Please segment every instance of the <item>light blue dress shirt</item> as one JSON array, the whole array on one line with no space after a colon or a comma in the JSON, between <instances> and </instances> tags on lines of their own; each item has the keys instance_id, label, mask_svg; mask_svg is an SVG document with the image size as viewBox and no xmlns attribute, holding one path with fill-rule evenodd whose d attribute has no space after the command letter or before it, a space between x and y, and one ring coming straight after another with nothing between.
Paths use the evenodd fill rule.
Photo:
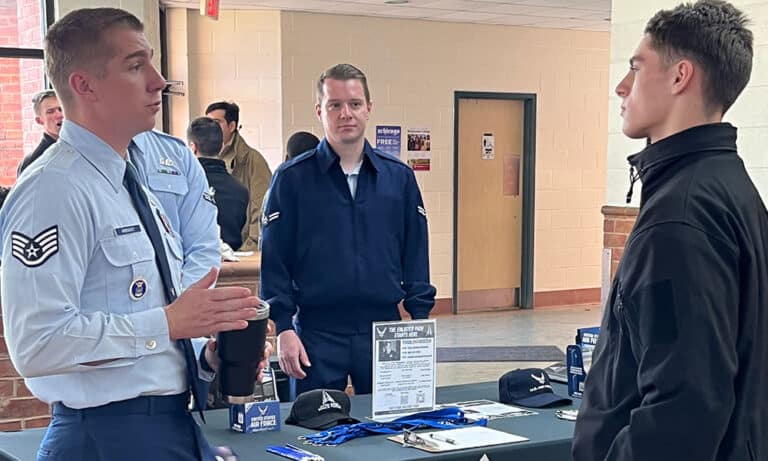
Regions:
<instances>
[{"instance_id":1,"label":"light blue dress shirt","mask_svg":"<svg viewBox=\"0 0 768 461\"><path fill-rule=\"evenodd\" d=\"M220 267L221 256L217 223L217 209L212 197L208 195L209 187L204 170L189 148L179 139L161 132L152 130L137 135L133 140L138 149L132 152L132 160L138 171L142 182L152 191L162 204L174 230L180 234L184 257L182 284L184 288L197 281L209 271L211 267Z\"/></svg>"},{"instance_id":2,"label":"light blue dress shirt","mask_svg":"<svg viewBox=\"0 0 768 461\"><path fill-rule=\"evenodd\" d=\"M126 163L113 149L90 132L70 121L64 121L59 142L27 169L9 195L0 213L0 238L2 242L2 307L6 341L12 361L34 395L45 402L59 401L72 408L91 407L144 395L173 395L186 391L185 360L176 342L170 340L167 322L163 307L166 303L151 241L144 230L127 191L122 184ZM163 238L176 291L180 293L183 255L179 238L167 223L162 206L154 195L145 189ZM109 361L100 365L84 365L96 361Z\"/></svg>"}]
</instances>

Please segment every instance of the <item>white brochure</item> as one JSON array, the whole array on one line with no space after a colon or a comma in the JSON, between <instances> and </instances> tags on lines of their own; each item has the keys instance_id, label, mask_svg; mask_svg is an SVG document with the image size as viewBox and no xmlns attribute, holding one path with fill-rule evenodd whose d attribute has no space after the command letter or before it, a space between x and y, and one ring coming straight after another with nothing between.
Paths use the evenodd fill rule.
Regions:
<instances>
[{"instance_id":1,"label":"white brochure","mask_svg":"<svg viewBox=\"0 0 768 461\"><path fill-rule=\"evenodd\" d=\"M423 320L388 322L378 322L373 324L373 376L372 419L379 421L389 421L408 414L433 410L435 406L436 366L436 320Z\"/></svg>"}]
</instances>

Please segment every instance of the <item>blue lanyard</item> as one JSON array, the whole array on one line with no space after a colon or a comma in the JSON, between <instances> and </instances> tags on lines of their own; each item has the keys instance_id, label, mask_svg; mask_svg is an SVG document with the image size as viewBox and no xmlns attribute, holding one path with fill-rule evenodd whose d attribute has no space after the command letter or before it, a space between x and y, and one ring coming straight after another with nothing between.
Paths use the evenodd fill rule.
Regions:
<instances>
[{"instance_id":1,"label":"blue lanyard","mask_svg":"<svg viewBox=\"0 0 768 461\"><path fill-rule=\"evenodd\" d=\"M374 435L395 434L408 430L414 430L422 428L450 429L468 426L487 426L487 419L482 419L475 421L471 421L466 418L464 412L457 407L447 407L442 409L405 416L388 423L378 423L374 422L340 425L325 431L298 437L308 444L318 446L336 446L352 439Z\"/></svg>"}]
</instances>

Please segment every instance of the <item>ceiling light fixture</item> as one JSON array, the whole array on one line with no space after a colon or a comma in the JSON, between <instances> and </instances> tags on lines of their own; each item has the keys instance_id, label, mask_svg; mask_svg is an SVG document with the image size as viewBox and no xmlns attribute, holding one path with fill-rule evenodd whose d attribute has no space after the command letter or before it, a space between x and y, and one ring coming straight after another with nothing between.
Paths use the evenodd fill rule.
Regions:
<instances>
[{"instance_id":1,"label":"ceiling light fixture","mask_svg":"<svg viewBox=\"0 0 768 461\"><path fill-rule=\"evenodd\" d=\"M391 5L398 5L405 4L409 3L409 0L387 0L383 3Z\"/></svg>"}]
</instances>

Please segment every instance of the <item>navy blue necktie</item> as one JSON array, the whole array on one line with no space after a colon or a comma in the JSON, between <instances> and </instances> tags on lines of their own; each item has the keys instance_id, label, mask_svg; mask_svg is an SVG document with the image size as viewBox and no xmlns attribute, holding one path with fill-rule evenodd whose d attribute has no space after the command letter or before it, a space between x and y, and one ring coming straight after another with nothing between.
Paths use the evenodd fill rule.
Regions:
<instances>
[{"instance_id":1,"label":"navy blue necktie","mask_svg":"<svg viewBox=\"0 0 768 461\"><path fill-rule=\"evenodd\" d=\"M129 193L134 206L155 250L155 259L163 284L164 291L168 302L171 303L176 300L177 295L173 282L162 237L152 213L148 200L139 183L136 169L130 162L126 162L126 168L123 183ZM196 408L204 422L202 411L208 395L202 395L204 390L197 377L197 361L190 339L179 339L178 341L184 354L186 363L188 383L194 398Z\"/></svg>"}]
</instances>

